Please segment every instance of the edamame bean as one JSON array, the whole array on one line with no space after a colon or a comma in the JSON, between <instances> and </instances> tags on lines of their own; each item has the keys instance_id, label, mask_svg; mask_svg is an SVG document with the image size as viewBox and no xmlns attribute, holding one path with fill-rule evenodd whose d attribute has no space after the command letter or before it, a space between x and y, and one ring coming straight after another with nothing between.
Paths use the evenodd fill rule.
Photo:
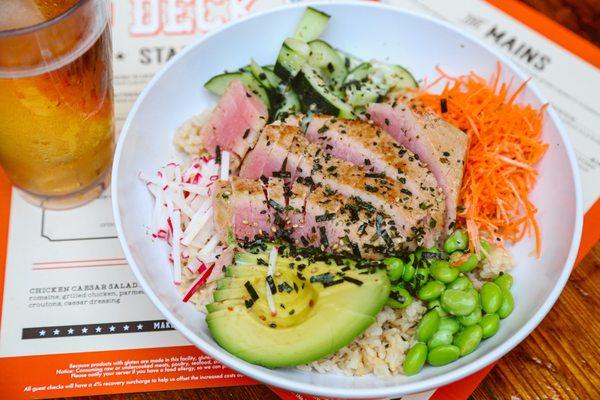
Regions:
<instances>
[{"instance_id":1,"label":"edamame bean","mask_svg":"<svg viewBox=\"0 0 600 400\"><path fill-rule=\"evenodd\" d=\"M458 250L463 250L467 248L468 244L468 238L466 233L462 229L457 229L447 238L444 244L444 250L448 253L452 253Z\"/></svg>"},{"instance_id":2,"label":"edamame bean","mask_svg":"<svg viewBox=\"0 0 600 400\"><path fill-rule=\"evenodd\" d=\"M471 326L479 323L482 319L482 311L480 307L476 307L476 308L473 312L466 316L464 316L458 317L458 321L464 326Z\"/></svg>"},{"instance_id":3,"label":"edamame bean","mask_svg":"<svg viewBox=\"0 0 600 400\"><path fill-rule=\"evenodd\" d=\"M469 293L475 298L476 302L476 307L482 308L481 307L481 305L480 292L473 288L467 291Z\"/></svg>"},{"instance_id":4,"label":"edamame bean","mask_svg":"<svg viewBox=\"0 0 600 400\"><path fill-rule=\"evenodd\" d=\"M427 343L427 348L432 349L441 345L447 345L452 344L453 340L453 333L448 330L437 330Z\"/></svg>"},{"instance_id":5,"label":"edamame bean","mask_svg":"<svg viewBox=\"0 0 600 400\"><path fill-rule=\"evenodd\" d=\"M415 274L416 270L415 266L414 268L412 261L411 263L409 263L404 266L404 270L402 278L404 281L408 281L412 280Z\"/></svg>"},{"instance_id":6,"label":"edamame bean","mask_svg":"<svg viewBox=\"0 0 600 400\"><path fill-rule=\"evenodd\" d=\"M499 309L503 303L502 294L503 296L502 289L498 285L492 282L487 282L481 287L480 292L481 303L483 310L487 313L494 313L499 310Z\"/></svg>"},{"instance_id":7,"label":"edamame bean","mask_svg":"<svg viewBox=\"0 0 600 400\"><path fill-rule=\"evenodd\" d=\"M440 366L448 364L458 359L460 355L460 350L457 346L453 345L441 345L430 350L428 354L427 359L428 363L433 366Z\"/></svg>"},{"instance_id":8,"label":"edamame bean","mask_svg":"<svg viewBox=\"0 0 600 400\"><path fill-rule=\"evenodd\" d=\"M398 258L394 257L390 257L383 260L384 264L388 267L388 275L391 281L396 281L403 277L404 269L404 264L402 260Z\"/></svg>"},{"instance_id":9,"label":"edamame bean","mask_svg":"<svg viewBox=\"0 0 600 400\"><path fill-rule=\"evenodd\" d=\"M416 343L407 353L403 365L403 370L406 375L413 375L419 372L422 368L427 358L428 348L424 343Z\"/></svg>"},{"instance_id":10,"label":"edamame bean","mask_svg":"<svg viewBox=\"0 0 600 400\"><path fill-rule=\"evenodd\" d=\"M465 261L457 267L459 271L465 273L470 272L476 268L479 262L479 260L476 254L471 253Z\"/></svg>"},{"instance_id":11,"label":"edamame bean","mask_svg":"<svg viewBox=\"0 0 600 400\"><path fill-rule=\"evenodd\" d=\"M513 282L513 276L507 273L501 273L494 281L499 287L506 290L510 290L512 286Z\"/></svg>"},{"instance_id":12,"label":"edamame bean","mask_svg":"<svg viewBox=\"0 0 600 400\"><path fill-rule=\"evenodd\" d=\"M486 258L486 254L489 254L492 250L490 243L483 239L480 239L480 244L483 251L481 255L481 258L482 260Z\"/></svg>"},{"instance_id":13,"label":"edamame bean","mask_svg":"<svg viewBox=\"0 0 600 400\"><path fill-rule=\"evenodd\" d=\"M454 289L458 290L467 291L473 288L473 284L471 280L466 276L460 276L455 280L447 285L447 289Z\"/></svg>"},{"instance_id":14,"label":"edamame bean","mask_svg":"<svg viewBox=\"0 0 600 400\"><path fill-rule=\"evenodd\" d=\"M502 304L497 313L500 318L503 319L509 316L512 312L514 308L514 299L510 291L508 290L502 290L503 297L503 301Z\"/></svg>"},{"instance_id":15,"label":"edamame bean","mask_svg":"<svg viewBox=\"0 0 600 400\"><path fill-rule=\"evenodd\" d=\"M387 305L393 308L405 308L413 302L413 299L410 293L404 288L400 286L394 286L390 292L390 294L386 304Z\"/></svg>"},{"instance_id":16,"label":"edamame bean","mask_svg":"<svg viewBox=\"0 0 600 400\"><path fill-rule=\"evenodd\" d=\"M445 285L443 283L436 281L430 281L423 285L419 290L417 295L420 300L426 301L430 301L438 298L442 293L445 289Z\"/></svg>"},{"instance_id":17,"label":"edamame bean","mask_svg":"<svg viewBox=\"0 0 600 400\"><path fill-rule=\"evenodd\" d=\"M482 339L482 330L481 326L477 325L466 327L466 328L457 334L454 339L454 345L460 349L460 355L464 356L474 351L481 341Z\"/></svg>"},{"instance_id":18,"label":"edamame bean","mask_svg":"<svg viewBox=\"0 0 600 400\"><path fill-rule=\"evenodd\" d=\"M453 317L445 317L440 320L438 331L445 330L449 331L453 334L459 331L460 327L460 325L458 321Z\"/></svg>"},{"instance_id":19,"label":"edamame bean","mask_svg":"<svg viewBox=\"0 0 600 400\"><path fill-rule=\"evenodd\" d=\"M449 312L451 314L459 316L465 316L474 311L477 305L477 297L471 292L466 292L454 289L447 289L441 296L441 304L445 311Z\"/></svg>"},{"instance_id":20,"label":"edamame bean","mask_svg":"<svg viewBox=\"0 0 600 400\"><path fill-rule=\"evenodd\" d=\"M418 341L427 342L439 328L440 316L435 310L431 310L424 315L418 325L416 330L415 337Z\"/></svg>"},{"instance_id":21,"label":"edamame bean","mask_svg":"<svg viewBox=\"0 0 600 400\"><path fill-rule=\"evenodd\" d=\"M436 310L438 313L440 317L445 317L449 315L442 307L440 302L438 298L434 300L429 302L428 305L428 309L431 310Z\"/></svg>"},{"instance_id":22,"label":"edamame bean","mask_svg":"<svg viewBox=\"0 0 600 400\"><path fill-rule=\"evenodd\" d=\"M426 267L420 267L416 269L415 273L415 277L418 283L419 282L427 282L427 281L429 277L429 269Z\"/></svg>"},{"instance_id":23,"label":"edamame bean","mask_svg":"<svg viewBox=\"0 0 600 400\"><path fill-rule=\"evenodd\" d=\"M449 262L444 260L432 260L430 268L430 272L433 277L438 280L444 283L449 283L453 281L457 278L460 271L456 268L451 268Z\"/></svg>"},{"instance_id":24,"label":"edamame bean","mask_svg":"<svg viewBox=\"0 0 600 400\"><path fill-rule=\"evenodd\" d=\"M497 314L488 314L483 317L479 323L482 329L483 337L485 339L490 337L496 334L499 328L500 319Z\"/></svg>"}]
</instances>

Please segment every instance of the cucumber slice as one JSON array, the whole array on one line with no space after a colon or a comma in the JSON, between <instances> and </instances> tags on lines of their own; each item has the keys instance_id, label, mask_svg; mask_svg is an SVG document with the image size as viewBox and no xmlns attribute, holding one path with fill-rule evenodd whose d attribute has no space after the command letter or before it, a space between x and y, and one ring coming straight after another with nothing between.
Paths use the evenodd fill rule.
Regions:
<instances>
[{"instance_id":1,"label":"cucumber slice","mask_svg":"<svg viewBox=\"0 0 600 400\"><path fill-rule=\"evenodd\" d=\"M345 84L349 84L355 82L359 82L364 80L368 78L369 74L371 71L372 67L371 63L365 62L360 64L353 69L349 72L345 80Z\"/></svg>"},{"instance_id":2,"label":"cucumber slice","mask_svg":"<svg viewBox=\"0 0 600 400\"><path fill-rule=\"evenodd\" d=\"M225 93L231 81L236 80L240 80L248 90L258 96L265 104L270 109L270 102L268 94L261 84L250 73L240 72L234 72L232 73L224 73L213 77L203 85L204 87L214 94L221 96Z\"/></svg>"},{"instance_id":3,"label":"cucumber slice","mask_svg":"<svg viewBox=\"0 0 600 400\"><path fill-rule=\"evenodd\" d=\"M382 96L384 96L388 92L387 87L380 87L371 82L359 83L361 82L356 82L346 87L345 92L346 96L345 98L346 102L354 107L363 107L375 102L378 102Z\"/></svg>"},{"instance_id":4,"label":"cucumber slice","mask_svg":"<svg viewBox=\"0 0 600 400\"><path fill-rule=\"evenodd\" d=\"M293 115L297 113L301 110L301 106L300 101L297 94L290 88L286 88L283 92L283 100L281 104L278 108L275 115L274 120L285 120L289 115Z\"/></svg>"},{"instance_id":5,"label":"cucumber slice","mask_svg":"<svg viewBox=\"0 0 600 400\"><path fill-rule=\"evenodd\" d=\"M281 82L278 76L273 72L258 65L252 58L250 63L249 68L254 78L258 80L266 89L275 89Z\"/></svg>"},{"instance_id":6,"label":"cucumber slice","mask_svg":"<svg viewBox=\"0 0 600 400\"><path fill-rule=\"evenodd\" d=\"M310 49L308 60L309 65L320 70L322 74L329 82L332 87L339 88L344 81L348 73L348 70L345 65L344 60L333 47L326 42L321 40L314 40L309 43Z\"/></svg>"},{"instance_id":7,"label":"cucumber slice","mask_svg":"<svg viewBox=\"0 0 600 400\"><path fill-rule=\"evenodd\" d=\"M344 64L349 71L353 70L361 64L364 62L360 59L339 49L336 49L336 51L340 57L344 60Z\"/></svg>"},{"instance_id":8,"label":"cucumber slice","mask_svg":"<svg viewBox=\"0 0 600 400\"><path fill-rule=\"evenodd\" d=\"M319 37L325 29L331 16L311 7L307 7L297 27L294 37L295 38L302 40L306 42L313 40Z\"/></svg>"},{"instance_id":9,"label":"cucumber slice","mask_svg":"<svg viewBox=\"0 0 600 400\"><path fill-rule=\"evenodd\" d=\"M293 86L300 100L304 113L309 111L338 116L344 118L353 118L354 115L352 107L336 96L332 90L328 86L315 68L305 65L298 74L293 83Z\"/></svg>"},{"instance_id":10,"label":"cucumber slice","mask_svg":"<svg viewBox=\"0 0 600 400\"><path fill-rule=\"evenodd\" d=\"M285 83L287 83L295 77L306 62L310 52L310 47L304 42L300 40L292 38L287 38L284 42L278 56L274 69L275 74Z\"/></svg>"},{"instance_id":11,"label":"cucumber slice","mask_svg":"<svg viewBox=\"0 0 600 400\"><path fill-rule=\"evenodd\" d=\"M389 79L392 83L390 91L396 91L405 89L410 88L418 88L418 83L412 74L408 70L403 67L399 65L391 65L392 72Z\"/></svg>"},{"instance_id":12,"label":"cucumber slice","mask_svg":"<svg viewBox=\"0 0 600 400\"><path fill-rule=\"evenodd\" d=\"M349 73L345 81L344 86L345 98L346 102L357 108L363 107L373 102L377 102L387 94L391 92L397 92L402 91L408 88L414 88L418 87L417 83L413 76L404 68L398 65L391 65L376 61L368 63L362 63Z\"/></svg>"}]
</instances>

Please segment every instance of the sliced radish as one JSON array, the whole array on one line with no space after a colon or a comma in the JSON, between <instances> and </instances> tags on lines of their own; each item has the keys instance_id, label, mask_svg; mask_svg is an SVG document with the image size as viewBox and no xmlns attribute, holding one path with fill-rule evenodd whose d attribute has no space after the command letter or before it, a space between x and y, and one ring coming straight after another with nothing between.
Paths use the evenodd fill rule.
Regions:
<instances>
[{"instance_id":1,"label":"sliced radish","mask_svg":"<svg viewBox=\"0 0 600 400\"><path fill-rule=\"evenodd\" d=\"M276 316L277 314L277 309L275 305L274 299L268 282L265 282L265 287L267 298L267 302L272 316Z\"/></svg>"},{"instance_id":2,"label":"sliced radish","mask_svg":"<svg viewBox=\"0 0 600 400\"><path fill-rule=\"evenodd\" d=\"M205 265L202 260L201 260L197 257L195 257L189 261L187 265L187 268L193 273L199 273L201 269L202 266Z\"/></svg>"},{"instance_id":3,"label":"sliced radish","mask_svg":"<svg viewBox=\"0 0 600 400\"><path fill-rule=\"evenodd\" d=\"M181 249L180 245L181 237L181 215L179 210L175 210L173 213L172 223L173 227L173 280L176 285L181 284L182 277L181 260Z\"/></svg>"},{"instance_id":4,"label":"sliced radish","mask_svg":"<svg viewBox=\"0 0 600 400\"><path fill-rule=\"evenodd\" d=\"M212 272L214 267L214 263L201 275L194 281L188 290L185 294L183 298L183 302L188 302L191 297L195 293L206 283Z\"/></svg>"},{"instance_id":5,"label":"sliced radish","mask_svg":"<svg viewBox=\"0 0 600 400\"><path fill-rule=\"evenodd\" d=\"M230 153L227 151L222 151L221 154L220 176L220 180L225 181L229 180L230 157Z\"/></svg>"},{"instance_id":6,"label":"sliced radish","mask_svg":"<svg viewBox=\"0 0 600 400\"><path fill-rule=\"evenodd\" d=\"M197 256L199 259L204 260L208 258L211 254L217 245L219 241L219 239L215 234L208 242L198 253Z\"/></svg>"},{"instance_id":7,"label":"sliced radish","mask_svg":"<svg viewBox=\"0 0 600 400\"><path fill-rule=\"evenodd\" d=\"M200 208L193 216L184 233L182 244L189 245L198 234L202 228L213 216L213 209L211 206L210 202L205 202Z\"/></svg>"},{"instance_id":8,"label":"sliced radish","mask_svg":"<svg viewBox=\"0 0 600 400\"><path fill-rule=\"evenodd\" d=\"M267 274L267 278L271 277L271 281L276 271L276 264L278 256L278 247L274 246L271 250L269 256L269 264ZM266 282L266 290L267 302L272 316L277 316L277 310L268 280Z\"/></svg>"},{"instance_id":9,"label":"sliced radish","mask_svg":"<svg viewBox=\"0 0 600 400\"><path fill-rule=\"evenodd\" d=\"M278 256L278 253L279 247L275 246L271 249L269 256L269 265L267 275L271 275L272 277L275 273L276 269L276 264Z\"/></svg>"}]
</instances>

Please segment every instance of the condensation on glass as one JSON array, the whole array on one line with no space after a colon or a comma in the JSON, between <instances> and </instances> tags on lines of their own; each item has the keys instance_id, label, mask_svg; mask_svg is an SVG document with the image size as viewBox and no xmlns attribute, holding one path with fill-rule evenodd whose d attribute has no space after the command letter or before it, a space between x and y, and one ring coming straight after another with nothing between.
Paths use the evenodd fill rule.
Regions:
<instances>
[{"instance_id":1,"label":"condensation on glass","mask_svg":"<svg viewBox=\"0 0 600 400\"><path fill-rule=\"evenodd\" d=\"M107 0L0 0L0 164L12 182L31 203L52 209L71 208L98 197L107 185L114 146L114 137L111 42L109 20L109 5Z\"/></svg>"}]
</instances>

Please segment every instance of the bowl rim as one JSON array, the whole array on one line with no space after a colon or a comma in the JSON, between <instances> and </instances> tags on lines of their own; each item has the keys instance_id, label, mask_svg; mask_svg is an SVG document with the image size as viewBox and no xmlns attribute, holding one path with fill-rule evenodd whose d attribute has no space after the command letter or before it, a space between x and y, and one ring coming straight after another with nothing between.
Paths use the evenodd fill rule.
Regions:
<instances>
[{"instance_id":1,"label":"bowl rim","mask_svg":"<svg viewBox=\"0 0 600 400\"><path fill-rule=\"evenodd\" d=\"M553 107L538 89L536 83L530 82L528 87L540 102L549 104L545 113L556 127L566 151L575 188L575 218L574 231L564 268L547 298L537 312L507 340L472 362L440 375L423 380L386 387L370 387L333 388L319 386L313 383L298 382L292 379L272 375L269 369L247 363L219 347L211 344L196 335L174 316L162 303L142 275L130 251L124 234L119 207L118 181L121 155L126 137L138 109L148 93L168 70L183 57L202 43L220 32L251 19L285 10L321 6L348 6L384 9L391 12L403 14L445 27L489 51L498 59L510 67L519 78L525 80L529 77L510 59L474 35L446 21L391 5L376 3L347 0L321 1L280 6L251 14L216 29L194 40L162 67L146 85L134 103L121 130L115 153L112 171L111 197L115 224L121 246L131 269L147 295L158 309L181 334L204 353L216 359L230 368L258 381L291 391L326 397L345 398L365 398L394 397L431 390L459 380L480 370L499 359L515 347L533 331L545 317L560 295L571 273L579 248L583 223L582 188L574 150L562 123Z\"/></svg>"}]
</instances>

